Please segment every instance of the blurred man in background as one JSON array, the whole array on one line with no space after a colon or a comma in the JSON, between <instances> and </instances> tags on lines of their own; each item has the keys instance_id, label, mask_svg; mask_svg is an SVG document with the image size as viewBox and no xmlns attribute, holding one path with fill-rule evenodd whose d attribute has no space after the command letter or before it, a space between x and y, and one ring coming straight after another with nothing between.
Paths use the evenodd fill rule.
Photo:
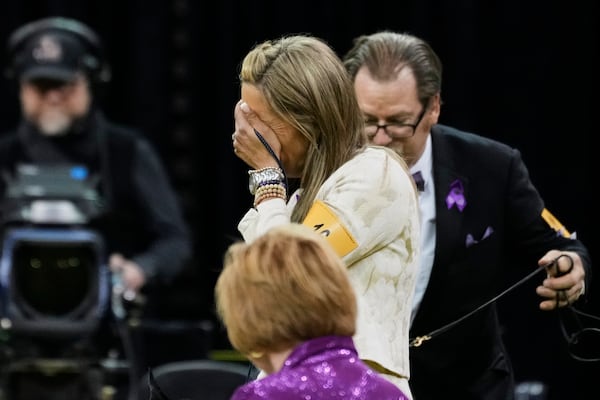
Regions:
<instances>
[{"instance_id":1,"label":"blurred man in background","mask_svg":"<svg viewBox=\"0 0 600 400\"><path fill-rule=\"evenodd\" d=\"M8 76L18 87L22 118L16 130L0 135L0 168L4 178L0 183L0 193L5 203L0 215L3 226L37 223L30 219L37 213L55 216L66 212L57 210L40 212L37 201L26 202L16 209L6 206L7 197L14 194L10 186L22 177L25 165L47 171L67 171L75 185L84 181L97 197L93 202L93 210L83 210L84 217L59 222L64 225L82 225L99 233L102 240L102 265L109 268L128 300L146 299L144 313L150 313L155 295L181 271L191 254L190 234L184 221L178 200L159 157L147 139L140 132L109 122L99 107L98 92L110 79L110 69L104 57L101 41L95 32L79 21L60 17L51 17L31 22L17 29L8 40L9 64L6 71ZM62 176L44 179L42 183L63 182L66 187L54 188L54 192L66 193L71 180ZM38 225L48 225L43 219Z\"/></svg>"}]
</instances>

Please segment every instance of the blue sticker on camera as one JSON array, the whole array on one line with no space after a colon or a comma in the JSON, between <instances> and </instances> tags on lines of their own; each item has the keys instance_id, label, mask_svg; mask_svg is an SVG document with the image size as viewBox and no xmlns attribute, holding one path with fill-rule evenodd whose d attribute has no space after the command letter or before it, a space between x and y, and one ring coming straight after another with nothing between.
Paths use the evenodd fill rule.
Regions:
<instances>
[{"instance_id":1,"label":"blue sticker on camera","mask_svg":"<svg viewBox=\"0 0 600 400\"><path fill-rule=\"evenodd\" d=\"M78 166L71 168L70 174L73 179L78 180L85 180L88 176L88 171L86 167L82 166Z\"/></svg>"}]
</instances>

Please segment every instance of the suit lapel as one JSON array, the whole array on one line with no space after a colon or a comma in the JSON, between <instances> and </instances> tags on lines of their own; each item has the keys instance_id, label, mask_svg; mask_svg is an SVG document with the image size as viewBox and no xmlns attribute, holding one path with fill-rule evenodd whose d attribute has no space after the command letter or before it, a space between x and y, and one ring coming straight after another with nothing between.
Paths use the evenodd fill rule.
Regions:
<instances>
[{"instance_id":1,"label":"suit lapel","mask_svg":"<svg viewBox=\"0 0 600 400\"><path fill-rule=\"evenodd\" d=\"M447 268L449 260L453 259L455 252L465 246L461 232L465 212L468 208L469 193L468 178L460 173L458 167L461 157L468 156L463 154L457 155L451 148L452 144L444 134L442 126L436 125L431 130L432 139L433 177L435 184L436 226L436 243L433 267L427 290L428 293L432 287L435 294L435 286L442 284L446 281L448 272ZM462 212L455 206L448 208L446 200L452 185L456 180L460 181L464 188L464 196L467 201L467 206ZM423 306L426 307L426 301L429 296L426 292Z\"/></svg>"}]
</instances>

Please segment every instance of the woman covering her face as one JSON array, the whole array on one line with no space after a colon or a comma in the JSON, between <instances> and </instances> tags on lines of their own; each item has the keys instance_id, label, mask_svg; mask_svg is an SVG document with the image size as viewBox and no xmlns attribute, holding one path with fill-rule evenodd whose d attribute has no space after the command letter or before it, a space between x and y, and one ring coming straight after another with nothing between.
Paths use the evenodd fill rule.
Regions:
<instances>
[{"instance_id":1,"label":"woman covering her face","mask_svg":"<svg viewBox=\"0 0 600 400\"><path fill-rule=\"evenodd\" d=\"M234 153L249 166L249 187L255 201L237 226L245 241L250 243L276 226L292 222L304 224L324 236L345 265L352 285L358 296L358 321L354 339L360 358L409 395L408 329L419 255L420 225L416 189L404 161L390 149L367 145L363 118L356 99L352 82L341 61L332 49L320 39L306 35L293 35L259 44L246 55L240 68L241 99L234 108L235 130L232 136ZM270 310L264 309L263 318L268 322ZM314 312L307 306L306 312Z\"/></svg>"}]
</instances>

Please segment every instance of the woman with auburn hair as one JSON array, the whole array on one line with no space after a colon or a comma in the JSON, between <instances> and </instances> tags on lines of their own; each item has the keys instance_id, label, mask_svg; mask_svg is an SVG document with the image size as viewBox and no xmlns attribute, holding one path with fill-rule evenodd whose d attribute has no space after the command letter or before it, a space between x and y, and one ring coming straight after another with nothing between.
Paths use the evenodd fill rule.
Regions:
<instances>
[{"instance_id":1,"label":"woman with auburn hair","mask_svg":"<svg viewBox=\"0 0 600 400\"><path fill-rule=\"evenodd\" d=\"M356 331L357 301L343 262L323 237L306 226L293 223L274 228L251 243L233 243L224 256L224 267L216 283L215 296L218 311L233 347L250 358L253 364L267 374L265 378L249 382L234 393L232 400L253 399L305 399L310 395L313 400L337 398L352 399L407 400L401 390L371 369L359 359L352 337Z\"/></svg>"}]
</instances>

